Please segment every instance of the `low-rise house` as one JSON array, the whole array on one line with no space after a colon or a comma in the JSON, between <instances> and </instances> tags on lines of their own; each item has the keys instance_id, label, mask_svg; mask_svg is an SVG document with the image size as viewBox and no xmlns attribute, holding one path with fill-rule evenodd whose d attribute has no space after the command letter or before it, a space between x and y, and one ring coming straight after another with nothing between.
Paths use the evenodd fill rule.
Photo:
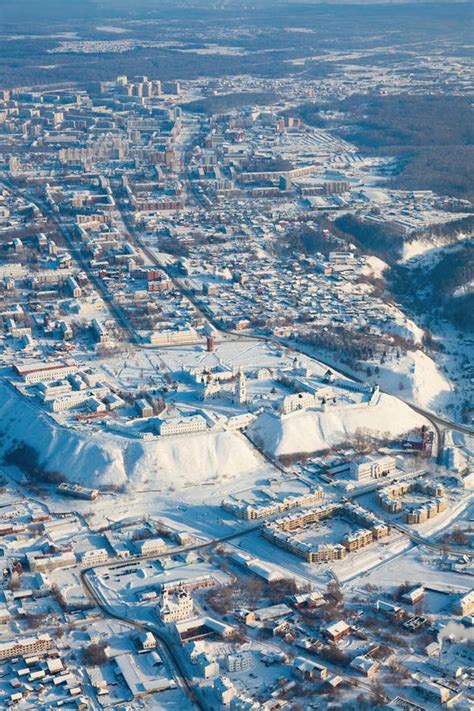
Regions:
<instances>
[{"instance_id":1,"label":"low-rise house","mask_svg":"<svg viewBox=\"0 0 474 711\"><path fill-rule=\"evenodd\" d=\"M463 616L471 614L474 610L474 589L458 598L453 604L453 612L456 614L463 615Z\"/></svg>"},{"instance_id":2,"label":"low-rise house","mask_svg":"<svg viewBox=\"0 0 474 711\"><path fill-rule=\"evenodd\" d=\"M420 680L417 685L418 690L422 696L429 700L441 705L446 703L452 694L448 688L430 680Z\"/></svg>"},{"instance_id":3,"label":"low-rise house","mask_svg":"<svg viewBox=\"0 0 474 711\"><path fill-rule=\"evenodd\" d=\"M144 399L136 400L135 406L137 411L140 418L147 418L152 417L153 413L153 409L150 403Z\"/></svg>"},{"instance_id":4,"label":"low-rise house","mask_svg":"<svg viewBox=\"0 0 474 711\"><path fill-rule=\"evenodd\" d=\"M27 554L27 558L29 566L31 572L47 572L52 570L74 566L77 562L75 554L71 551L66 551L68 550L50 554L46 554L36 551Z\"/></svg>"},{"instance_id":5,"label":"low-rise house","mask_svg":"<svg viewBox=\"0 0 474 711\"><path fill-rule=\"evenodd\" d=\"M329 625L323 629L323 634L329 639L334 642L338 641L340 639L344 636L350 633L351 627L346 622L341 620L335 623Z\"/></svg>"},{"instance_id":6,"label":"low-rise house","mask_svg":"<svg viewBox=\"0 0 474 711\"><path fill-rule=\"evenodd\" d=\"M302 657L296 657L293 663L293 673L298 677L305 680L313 680L317 679L324 680L328 678L329 674L328 669L324 666L306 658Z\"/></svg>"},{"instance_id":7,"label":"low-rise house","mask_svg":"<svg viewBox=\"0 0 474 711\"><path fill-rule=\"evenodd\" d=\"M0 624L4 624L8 622L11 618L11 616L6 606L2 603L0 603Z\"/></svg>"},{"instance_id":8,"label":"low-rise house","mask_svg":"<svg viewBox=\"0 0 474 711\"><path fill-rule=\"evenodd\" d=\"M289 615L293 612L290 607L283 603L281 604L274 605L267 607L263 607L255 610L254 612L256 621L265 622L277 619Z\"/></svg>"},{"instance_id":9,"label":"low-rise house","mask_svg":"<svg viewBox=\"0 0 474 711\"><path fill-rule=\"evenodd\" d=\"M91 566L99 564L107 561L109 557L106 549L101 548L99 549L94 549L86 551L81 554L81 565Z\"/></svg>"},{"instance_id":10,"label":"low-rise house","mask_svg":"<svg viewBox=\"0 0 474 711\"><path fill-rule=\"evenodd\" d=\"M159 537L155 537L135 542L135 545L139 554L143 556L152 555L163 552L166 548L166 544L164 540Z\"/></svg>"},{"instance_id":11,"label":"low-rise house","mask_svg":"<svg viewBox=\"0 0 474 711\"><path fill-rule=\"evenodd\" d=\"M422 600L425 595L425 590L423 586L417 586L409 591L402 595L402 600L407 603L411 605L415 605Z\"/></svg>"},{"instance_id":12,"label":"low-rise house","mask_svg":"<svg viewBox=\"0 0 474 711\"><path fill-rule=\"evenodd\" d=\"M196 657L195 662L198 666L204 679L215 677L219 675L219 665L216 660L210 657L207 652L202 652Z\"/></svg>"},{"instance_id":13,"label":"low-rise house","mask_svg":"<svg viewBox=\"0 0 474 711\"><path fill-rule=\"evenodd\" d=\"M222 705L229 705L232 699L237 696L237 690L231 680L226 677L220 677L215 680L214 685L214 691L218 700Z\"/></svg>"},{"instance_id":14,"label":"low-rise house","mask_svg":"<svg viewBox=\"0 0 474 711\"><path fill-rule=\"evenodd\" d=\"M234 617L241 622L247 625L256 621L255 612L245 609L239 609L234 612Z\"/></svg>"},{"instance_id":15,"label":"low-rise house","mask_svg":"<svg viewBox=\"0 0 474 711\"><path fill-rule=\"evenodd\" d=\"M207 427L206 420L200 415L194 415L194 416L171 418L161 421L159 428L160 436L166 436L188 434L206 431Z\"/></svg>"},{"instance_id":16,"label":"low-rise house","mask_svg":"<svg viewBox=\"0 0 474 711\"><path fill-rule=\"evenodd\" d=\"M143 651L147 651L156 648L156 640L153 634L148 631L140 633L137 639L138 647Z\"/></svg>"},{"instance_id":17,"label":"low-rise house","mask_svg":"<svg viewBox=\"0 0 474 711\"><path fill-rule=\"evenodd\" d=\"M252 655L248 652L243 652L241 653L236 653L228 655L226 659L226 667L229 672L234 672L247 671L253 668L253 662Z\"/></svg>"},{"instance_id":18,"label":"low-rise house","mask_svg":"<svg viewBox=\"0 0 474 711\"><path fill-rule=\"evenodd\" d=\"M360 655L354 658L350 664L351 668L359 672L363 675L369 678L375 675L375 674L379 668L379 663L369 657Z\"/></svg>"},{"instance_id":19,"label":"low-rise house","mask_svg":"<svg viewBox=\"0 0 474 711\"><path fill-rule=\"evenodd\" d=\"M36 655L46 653L52 646L52 642L51 637L47 634L42 634L35 637L28 637L17 639L19 640L0 643L0 660L4 660L20 656Z\"/></svg>"}]
</instances>

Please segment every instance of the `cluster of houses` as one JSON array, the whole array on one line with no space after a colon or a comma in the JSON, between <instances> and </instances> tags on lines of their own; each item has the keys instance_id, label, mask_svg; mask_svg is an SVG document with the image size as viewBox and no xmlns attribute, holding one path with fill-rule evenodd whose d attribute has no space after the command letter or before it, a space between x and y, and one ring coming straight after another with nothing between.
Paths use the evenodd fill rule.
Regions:
<instances>
[{"instance_id":1,"label":"cluster of houses","mask_svg":"<svg viewBox=\"0 0 474 711\"><path fill-rule=\"evenodd\" d=\"M269 497L269 501L264 503L248 503L244 501L235 501L228 499L222 501L222 509L231 513L239 519L248 520L256 520L302 506L312 506L320 502L323 497L323 492L320 487L316 487L309 492L299 495L290 495L286 496L281 499L277 497Z\"/></svg>"},{"instance_id":2,"label":"cluster of houses","mask_svg":"<svg viewBox=\"0 0 474 711\"><path fill-rule=\"evenodd\" d=\"M418 479L397 482L381 489L377 493L377 501L383 509L393 514L398 512L403 511L404 520L410 524L420 524L436 516L447 509L447 501L445 495L445 490L443 484L429 480L416 478ZM401 498L410 493L417 493L429 496L427 501L419 505L414 505L410 503L404 504Z\"/></svg>"},{"instance_id":3,"label":"cluster of houses","mask_svg":"<svg viewBox=\"0 0 474 711\"><path fill-rule=\"evenodd\" d=\"M357 505L348 503L333 503L297 512L273 521L264 523L261 528L261 534L275 545L284 549L295 555L304 559L309 563L318 563L344 559L348 554L356 551L374 542L386 537L390 534L390 527L383 521L370 512ZM362 527L345 535L340 543L309 543L304 540L304 531L322 520L334 516L343 518Z\"/></svg>"}]
</instances>

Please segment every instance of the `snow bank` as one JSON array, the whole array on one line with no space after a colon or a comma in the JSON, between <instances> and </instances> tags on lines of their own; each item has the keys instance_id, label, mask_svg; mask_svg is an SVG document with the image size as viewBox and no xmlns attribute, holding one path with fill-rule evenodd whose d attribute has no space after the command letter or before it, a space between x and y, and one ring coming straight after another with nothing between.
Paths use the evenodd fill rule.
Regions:
<instances>
[{"instance_id":1,"label":"snow bank","mask_svg":"<svg viewBox=\"0 0 474 711\"><path fill-rule=\"evenodd\" d=\"M59 471L67 480L91 487L98 487L110 485L121 486L126 484L179 489L184 486L227 477L237 477L262 465L260 458L241 434L236 432L199 433L184 437L166 437L149 442L134 440L107 433L88 433L59 425L34 402L30 402L4 384L0 384L0 430L3 435L0 447L3 453L16 444L24 441L38 451L41 463L49 471Z\"/></svg>"},{"instance_id":2,"label":"snow bank","mask_svg":"<svg viewBox=\"0 0 474 711\"><path fill-rule=\"evenodd\" d=\"M401 337L411 342L416 345L421 345L424 337L424 331L401 311L397 307L393 306L389 308L392 320L386 322L384 329L388 332Z\"/></svg>"},{"instance_id":3,"label":"snow bank","mask_svg":"<svg viewBox=\"0 0 474 711\"><path fill-rule=\"evenodd\" d=\"M455 431L450 431L448 434L454 446L460 447L465 450L467 456L474 459L474 435L467 435L467 434Z\"/></svg>"},{"instance_id":4,"label":"snow bank","mask_svg":"<svg viewBox=\"0 0 474 711\"><path fill-rule=\"evenodd\" d=\"M412 411L409 406L390 396L382 394L377 405L371 406L363 405L359 407L337 408L334 412L313 410L299 411L283 417L268 413L261 414L249 429L249 433L252 439L271 455L278 456L296 453L309 453L319 451L353 438L358 429L366 429L381 435L388 432L395 437L425 423L425 419Z\"/></svg>"},{"instance_id":5,"label":"snow bank","mask_svg":"<svg viewBox=\"0 0 474 711\"><path fill-rule=\"evenodd\" d=\"M246 440L239 432L227 432L201 433L187 436L165 437L152 442L135 441L128 446L124 454L126 469L131 480L152 481L159 484L163 483L172 488L178 489L182 486L212 481L220 481L225 478L234 478L261 467L263 462Z\"/></svg>"},{"instance_id":6,"label":"snow bank","mask_svg":"<svg viewBox=\"0 0 474 711\"><path fill-rule=\"evenodd\" d=\"M370 276L374 276L377 278L382 278L383 274L388 268L388 264L379 258L375 256L369 256L366 260L365 264L361 271L365 275Z\"/></svg>"},{"instance_id":7,"label":"snow bank","mask_svg":"<svg viewBox=\"0 0 474 711\"><path fill-rule=\"evenodd\" d=\"M401 261L405 262L420 256L436 248L431 240L421 238L415 240L409 241L405 241L403 244L402 256Z\"/></svg>"},{"instance_id":8,"label":"snow bank","mask_svg":"<svg viewBox=\"0 0 474 711\"><path fill-rule=\"evenodd\" d=\"M446 251L450 251L455 244L471 237L470 233L459 232L455 235L453 235L449 238L437 237L430 237L426 236L409 242L405 241L403 245L403 249L401 261L403 262L412 261L419 264L422 260L425 263L429 262L433 264L437 263L443 256ZM458 219L468 216L461 213L456 216ZM442 222L450 222L449 219Z\"/></svg>"},{"instance_id":9,"label":"snow bank","mask_svg":"<svg viewBox=\"0 0 474 711\"><path fill-rule=\"evenodd\" d=\"M372 187L368 187L364 186L364 188L360 190L362 194L365 195L370 202L381 205L390 203L391 199L389 194L386 190L382 188Z\"/></svg>"}]
</instances>

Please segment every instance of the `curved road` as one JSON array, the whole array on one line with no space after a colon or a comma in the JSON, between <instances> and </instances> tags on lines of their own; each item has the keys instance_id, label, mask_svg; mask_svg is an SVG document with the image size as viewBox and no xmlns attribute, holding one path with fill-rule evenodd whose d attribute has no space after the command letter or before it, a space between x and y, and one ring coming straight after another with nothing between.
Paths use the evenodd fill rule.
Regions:
<instances>
[{"instance_id":1,"label":"curved road","mask_svg":"<svg viewBox=\"0 0 474 711\"><path fill-rule=\"evenodd\" d=\"M465 556L469 558L472 558L474 554L472 550L454 548L448 545L437 543L428 539L400 524L387 521L388 525L394 528L406 536L415 543L428 547L439 552L446 552L453 555L461 556Z\"/></svg>"},{"instance_id":2,"label":"curved road","mask_svg":"<svg viewBox=\"0 0 474 711\"><path fill-rule=\"evenodd\" d=\"M195 687L189 681L186 669L179 654L176 650L174 643L162 629L155 625L137 621L116 612L106 604L94 587L90 579L90 574L101 568L114 568L129 567L148 560L166 557L195 550L211 547L241 536L260 528L260 522L242 530L217 538L187 546L183 546L171 549L159 554L132 557L115 564L113 560L82 569L80 573L80 579L87 594L102 611L106 615L133 627L140 632L149 631L158 639L162 650L170 668L173 672L179 685L193 704L202 711L207 711L207 706L201 699Z\"/></svg>"},{"instance_id":3,"label":"curved road","mask_svg":"<svg viewBox=\"0 0 474 711\"><path fill-rule=\"evenodd\" d=\"M200 314L220 333L241 339L243 338L260 342L277 342L282 346L304 354L306 352L301 347L282 338L276 337L267 338L251 334L243 335L236 331L222 327L215 319L213 315L209 313L189 291L183 287L181 281L172 274L168 266L163 264L149 247L136 233L116 196L116 204L128 233L131 242L135 242L146 255L153 265L163 270L176 287L193 305ZM431 422L437 435L438 445L438 455L441 448L441 434L440 427L453 429L462 433L474 436L474 429L456 422L452 422L391 393L382 390L380 391L395 397ZM337 365L318 356L314 359L354 382L364 383L363 379Z\"/></svg>"},{"instance_id":4,"label":"curved road","mask_svg":"<svg viewBox=\"0 0 474 711\"><path fill-rule=\"evenodd\" d=\"M150 624L138 622L117 613L104 603L89 580L88 572L92 569L87 569L80 572L81 581L88 595L101 610L108 616L118 620L125 624L133 627L139 632L149 631L158 639L162 654L168 663L170 669L176 678L178 685L184 692L193 705L203 711L207 711L205 706L196 693L195 689L188 679L186 671L180 658L169 639L159 630Z\"/></svg>"},{"instance_id":5,"label":"curved road","mask_svg":"<svg viewBox=\"0 0 474 711\"><path fill-rule=\"evenodd\" d=\"M233 330L224 328L216 322L213 316L203 308L190 292L183 287L180 281L171 274L169 268L161 263L151 250L142 240L132 233L126 224L129 233L130 239L138 245L154 265L164 270L175 286L194 306L205 319L210 322L217 332L240 339L252 340L265 343L272 342L278 343L283 347L305 354L305 350L297 344L289 342L282 338L277 337L267 338L251 334L245 334L245 336ZM448 428L466 434L474 436L474 430L464 425L449 421L396 395L381 389L381 392L396 398L429 421L435 433L434 447L436 460L441 463L440 459L442 454L442 428ZM352 373L342 369L340 365L335 366L333 362L327 361L318 355L315 359L337 373L353 381L363 383L362 379Z\"/></svg>"}]
</instances>

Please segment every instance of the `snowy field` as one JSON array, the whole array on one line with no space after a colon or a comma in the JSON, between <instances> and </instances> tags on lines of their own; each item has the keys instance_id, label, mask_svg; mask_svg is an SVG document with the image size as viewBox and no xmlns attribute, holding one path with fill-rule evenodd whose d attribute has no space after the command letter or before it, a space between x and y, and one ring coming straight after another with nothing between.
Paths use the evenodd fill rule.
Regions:
<instances>
[{"instance_id":1,"label":"snowy field","mask_svg":"<svg viewBox=\"0 0 474 711\"><path fill-rule=\"evenodd\" d=\"M415 585L418 581L426 586L432 586L454 591L469 590L471 586L469 577L457 572L446 570L441 570L438 566L440 561L432 551L427 552L417 546L411 550L393 558L382 565L368 572L354 583L354 587L367 584L378 586L385 589L399 586L407 580Z\"/></svg>"},{"instance_id":2,"label":"snowy field","mask_svg":"<svg viewBox=\"0 0 474 711\"><path fill-rule=\"evenodd\" d=\"M104 432L85 432L57 425L47 414L28 401L5 386L0 384L0 419L4 436L2 443L3 452L8 451L19 439L33 446L40 454L41 461L48 470L59 471L69 480L88 487L103 486L121 487L127 484L165 489L180 489L187 486L231 478L238 479L240 475L257 470L265 463L239 432L220 432L198 433L184 437L169 437L149 442L134 440ZM65 460L69 462L67 470L63 469Z\"/></svg>"}]
</instances>

